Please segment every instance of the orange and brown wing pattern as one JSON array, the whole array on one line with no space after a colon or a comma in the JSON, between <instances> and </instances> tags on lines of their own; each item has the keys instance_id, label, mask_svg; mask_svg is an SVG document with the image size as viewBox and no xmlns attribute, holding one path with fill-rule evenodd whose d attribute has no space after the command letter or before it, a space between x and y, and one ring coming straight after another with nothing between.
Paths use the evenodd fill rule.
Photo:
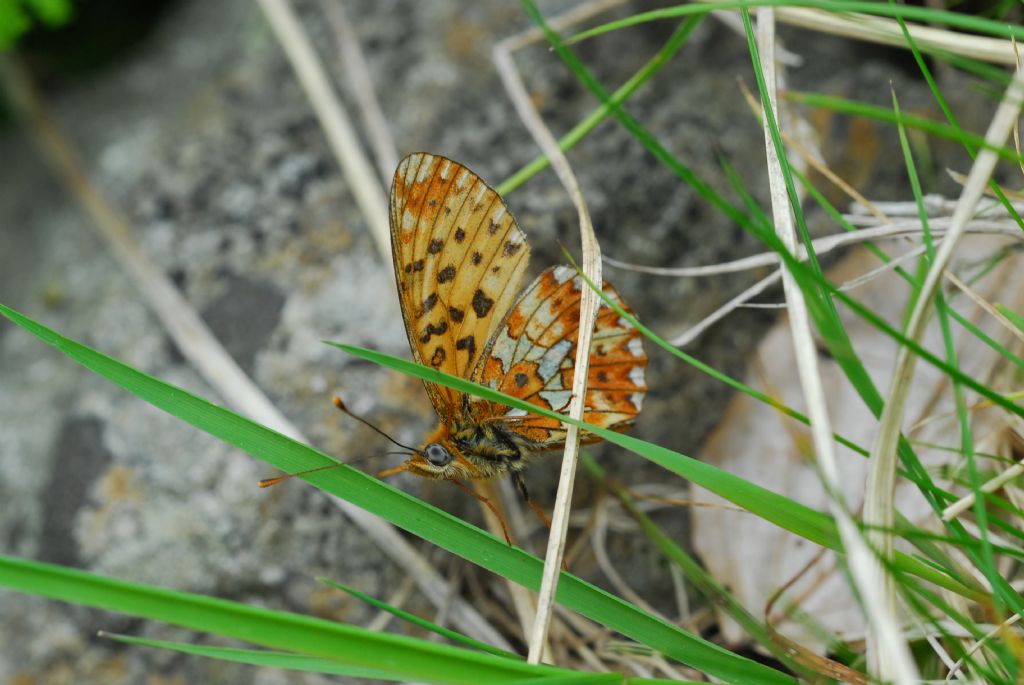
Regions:
<instances>
[{"instance_id":1,"label":"orange and brown wing pattern","mask_svg":"<svg viewBox=\"0 0 1024 685\"><path fill-rule=\"evenodd\" d=\"M542 407L565 412L571 398L582 288L587 287L568 265L546 269L525 291L498 331L486 357L474 371L473 380ZM640 332L603 302L597 316L591 350L583 420L589 423L613 430L623 430L630 425L640 410L647 388L644 375L647 359ZM565 442L565 429L559 421L533 415L501 405L479 401L474 404L475 413L480 419L509 418L507 426L538 445L538 449L552 449ZM607 282L602 289L618 305L630 311ZM595 440L594 436L583 434L583 440Z\"/></svg>"},{"instance_id":2,"label":"orange and brown wing pattern","mask_svg":"<svg viewBox=\"0 0 1024 685\"><path fill-rule=\"evenodd\" d=\"M469 169L447 158L426 153L413 153L402 160L396 172L391 191L390 216L393 259L403 318L415 360L450 374L468 378L499 322L503 319L515 300L529 257L529 248L517 224L499 196ZM427 393L443 422L451 418L463 394L426 382Z\"/></svg>"}]
</instances>

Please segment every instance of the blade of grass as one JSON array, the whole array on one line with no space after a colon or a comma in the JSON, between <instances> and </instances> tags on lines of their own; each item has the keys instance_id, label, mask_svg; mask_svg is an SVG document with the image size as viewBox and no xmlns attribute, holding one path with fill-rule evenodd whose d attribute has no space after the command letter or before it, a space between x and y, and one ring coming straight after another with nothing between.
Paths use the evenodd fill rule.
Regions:
<instances>
[{"instance_id":1,"label":"blade of grass","mask_svg":"<svg viewBox=\"0 0 1024 685\"><path fill-rule=\"evenodd\" d=\"M645 83L651 79L680 50L694 30L701 22L703 15L689 18L679 25L659 51L627 81L611 94L611 100L618 104L626 101ZM613 108L611 104L603 103L577 124L566 134L559 139L559 147L564 152L572 148L609 116ZM550 163L546 156L540 155L495 187L496 192L503 196L511 192L548 167Z\"/></svg>"},{"instance_id":2,"label":"blade of grass","mask_svg":"<svg viewBox=\"0 0 1024 685\"><path fill-rule=\"evenodd\" d=\"M404 621L451 640L460 644L498 656L520 659L519 655L491 646L468 637L462 634L431 622L366 594L337 582L324 578L318 578L319 581L329 585L363 601Z\"/></svg>"},{"instance_id":3,"label":"blade of grass","mask_svg":"<svg viewBox=\"0 0 1024 685\"><path fill-rule=\"evenodd\" d=\"M571 68L575 74L590 90L596 94L601 102L610 107L613 115L650 151L683 181L702 197L712 204L732 220L740 225L754 229L753 220L737 207L723 198L705 181L672 155L630 115L629 115L574 57L565 55L566 51L560 39L547 25L544 18L533 3L527 0L523 3L527 13L537 26L543 30L549 41L563 59L572 61Z\"/></svg>"},{"instance_id":4,"label":"blade of grass","mask_svg":"<svg viewBox=\"0 0 1024 685\"><path fill-rule=\"evenodd\" d=\"M403 680L402 676L386 670L353 666L329 659L286 652L210 646L146 638L141 638L119 634L108 633L101 631L99 635L124 644L178 652L185 654L261 667L313 672L357 678L373 678L383 680Z\"/></svg>"},{"instance_id":5,"label":"blade of grass","mask_svg":"<svg viewBox=\"0 0 1024 685\"><path fill-rule=\"evenodd\" d=\"M956 142L967 148L977 150L983 149L990 150L1005 160L1016 162L1021 161L1021 156L1015 150L1002 146L995 146L986 142L983 136L921 116L895 112L891 109L832 95L799 91L788 91L784 96L790 101L839 113L868 118L877 121L900 125L927 133L936 137Z\"/></svg>"},{"instance_id":6,"label":"blade of grass","mask_svg":"<svg viewBox=\"0 0 1024 685\"><path fill-rule=\"evenodd\" d=\"M46 563L0 555L0 586L53 599L159 621L195 630L217 634L269 647L342 662L357 667L390 672L403 679L471 685L571 673L565 669L531 666L524 662L402 636L379 633L318 618L251 606L232 601L139 584Z\"/></svg>"},{"instance_id":7,"label":"blade of grass","mask_svg":"<svg viewBox=\"0 0 1024 685\"><path fill-rule=\"evenodd\" d=\"M650 22L706 13L710 11L762 7L767 6L790 7L807 7L835 13L859 13L887 17L899 17L930 24L943 25L963 30L1010 39L1024 40L1024 28L970 15L910 5L891 5L884 3L864 1L816 0L725 0L711 3L694 3L644 12L593 27L570 37L569 42L574 43L613 31Z\"/></svg>"},{"instance_id":8,"label":"blade of grass","mask_svg":"<svg viewBox=\"0 0 1024 685\"><path fill-rule=\"evenodd\" d=\"M1024 317L1003 304L996 304L997 309L1006 317L1006 319L1013 323L1019 330L1024 331Z\"/></svg>"}]
</instances>

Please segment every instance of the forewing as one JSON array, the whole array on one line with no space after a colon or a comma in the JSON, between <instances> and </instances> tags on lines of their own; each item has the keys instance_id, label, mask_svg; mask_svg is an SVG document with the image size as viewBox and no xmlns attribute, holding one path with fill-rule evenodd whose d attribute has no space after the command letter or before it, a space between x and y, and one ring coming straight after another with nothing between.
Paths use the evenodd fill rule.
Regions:
<instances>
[{"instance_id":1,"label":"forewing","mask_svg":"<svg viewBox=\"0 0 1024 685\"><path fill-rule=\"evenodd\" d=\"M499 196L469 169L447 158L426 153L413 153L402 160L396 172L391 191L390 218L394 267L404 321L415 360L456 376L468 377L478 361L488 340L515 300L529 257L529 248L519 227ZM448 420L464 398L461 393L426 382L427 393L442 420Z\"/></svg>"},{"instance_id":2,"label":"forewing","mask_svg":"<svg viewBox=\"0 0 1024 685\"><path fill-rule=\"evenodd\" d=\"M500 391L545 408L565 412L571 399L582 289L586 285L573 269L565 265L547 269L528 287L497 332L485 358L474 372L473 379ZM602 301L596 321L591 350L583 421L612 430L623 430L631 424L640 410L646 390L644 372L648 360L643 348L641 333ZM552 449L565 442L565 429L561 422L481 400L474 402L474 414L481 420L506 420L507 426L538 445L538 449ZM605 282L603 291L624 310L630 311L612 287ZM592 441L598 439L586 432L581 439Z\"/></svg>"}]
</instances>

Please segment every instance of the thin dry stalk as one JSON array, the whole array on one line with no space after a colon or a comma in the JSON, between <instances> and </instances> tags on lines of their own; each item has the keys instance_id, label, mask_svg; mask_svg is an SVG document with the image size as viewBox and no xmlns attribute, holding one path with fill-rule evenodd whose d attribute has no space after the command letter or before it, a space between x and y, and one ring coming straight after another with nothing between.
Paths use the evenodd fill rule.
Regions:
<instances>
[{"instance_id":1,"label":"thin dry stalk","mask_svg":"<svg viewBox=\"0 0 1024 685\"><path fill-rule=\"evenodd\" d=\"M876 605L882 569L876 564L852 517L843 497L823 385L818 368L816 347L803 294L791 272L787 268L783 274L783 286L789 306L789 320L800 381L811 421L811 431L823 482L829 494L829 508L836 522L847 556L850 573L864 600L867 617L874 633L885 636L884 663L875 673L878 677L903 685L910 685L919 679L905 642L900 635L894 607ZM783 175L765 112L764 130L774 222L778 235L790 252L796 251L797 239ZM774 12L764 7L758 14L757 35L761 66L766 82L768 104L773 112L777 112L774 43L775 37Z\"/></svg>"},{"instance_id":2,"label":"thin dry stalk","mask_svg":"<svg viewBox=\"0 0 1024 685\"><path fill-rule=\"evenodd\" d=\"M947 675L945 679L946 684L954 678L960 678L960 671L966 661L970 657L987 643L992 638L1004 632L1009 627L1013 626L1021 620L1021 614L1014 614L1001 624L992 628L990 632L977 641L970 647L962 658L956 662Z\"/></svg>"},{"instance_id":3,"label":"thin dry stalk","mask_svg":"<svg viewBox=\"0 0 1024 685\"><path fill-rule=\"evenodd\" d=\"M1024 331L1022 331L1003 314L1000 310L974 290L953 273L947 271L944 276L982 309L991 316L1008 331L1022 342L1024 342Z\"/></svg>"},{"instance_id":4,"label":"thin dry stalk","mask_svg":"<svg viewBox=\"0 0 1024 685\"><path fill-rule=\"evenodd\" d=\"M877 552L885 561L892 558L894 541L892 533L895 523L895 493L898 443L900 438L902 421L917 359L906 347L900 347L875 441L872 447L863 522L869 527L869 539ZM943 275L969 219L973 215L998 160L997 155L989 148L1003 145L1019 113L1024 82L1024 73L1017 71L1000 104L986 134L987 147L981 150L972 167L967 182L957 203L947 237L939 247L920 291L905 332L907 338L916 342L922 338ZM878 677L885 678L893 671L881 658L888 648L886 636L873 631L868 634L868 657L872 670ZM886 612L896 613L896 588L893 579L885 573L882 589Z\"/></svg>"},{"instance_id":5,"label":"thin dry stalk","mask_svg":"<svg viewBox=\"0 0 1024 685\"><path fill-rule=\"evenodd\" d=\"M387 184L399 163L399 157L385 117L378 101L370 71L361 49L358 37L344 9L344 3L339 0L326 0L320 4L334 33L339 52L339 62L350 83L352 92L358 106L371 148L376 159L381 181Z\"/></svg>"},{"instance_id":6,"label":"thin dry stalk","mask_svg":"<svg viewBox=\"0 0 1024 685\"><path fill-rule=\"evenodd\" d=\"M775 10L780 21L816 31L907 49L907 43L898 22L892 19L854 13L841 14L810 8L794 8L780 7ZM938 50L947 54L953 54L1004 65L1015 65L1015 57L1011 41L969 34L906 22L907 29L915 42L922 50Z\"/></svg>"},{"instance_id":7,"label":"thin dry stalk","mask_svg":"<svg viewBox=\"0 0 1024 685\"><path fill-rule=\"evenodd\" d=\"M608 265L641 273L678 277L698 277L745 271L766 266L776 266L782 261L777 252L771 251L717 264L687 267L658 267L639 265L607 257L603 259ZM813 239L811 244L816 255L825 254L841 247L858 243L922 237L923 231L919 219L884 224L851 232L844 232ZM971 220L963 230L967 233L990 235L1002 235L1024 241L1024 235L1016 224L1010 221ZM952 219L937 218L928 222L933 237L940 238L949 230ZM797 246L793 256L804 261L808 252L802 244Z\"/></svg>"},{"instance_id":8,"label":"thin dry stalk","mask_svg":"<svg viewBox=\"0 0 1024 685\"><path fill-rule=\"evenodd\" d=\"M76 151L52 116L22 67L10 56L0 56L0 81L56 174L91 219L91 224L106 242L119 263L187 360L232 408L258 422L302 443L308 442L299 431L270 401L260 388L243 372L168 278L145 254L134 237L134 231L122 213L112 205L93 183ZM432 567L390 524L346 501L329 495L336 506L416 582L424 596L436 602L443 598L445 582ZM502 648L511 649L507 641L468 603L460 601L453 607L452 620L462 631Z\"/></svg>"},{"instance_id":9,"label":"thin dry stalk","mask_svg":"<svg viewBox=\"0 0 1024 685\"><path fill-rule=\"evenodd\" d=\"M980 486L979 490L984 494L995 492L1011 481L1024 473L1024 464L1016 463ZM972 507L976 500L975 493L972 492L945 508L942 513L942 520L946 522L953 520Z\"/></svg>"},{"instance_id":10,"label":"thin dry stalk","mask_svg":"<svg viewBox=\"0 0 1024 685\"><path fill-rule=\"evenodd\" d=\"M545 125L535 107L517 70L507 44L500 41L493 50L493 60L520 118L551 163L560 181L573 201L578 213L582 246L582 270L599 288L602 283L601 255L588 211L574 175L555 138ZM579 446L579 428L574 425L568 425L565 446L540 591L538 598L537 615L529 641L528 663L535 664L540 662L548 630L564 553ZM574 377L568 416L582 420L594 323L601 300L592 288L584 287L581 298L579 331L574 368Z\"/></svg>"},{"instance_id":11,"label":"thin dry stalk","mask_svg":"<svg viewBox=\"0 0 1024 685\"><path fill-rule=\"evenodd\" d=\"M386 210L387 200L381 184L359 145L356 133L344 108L336 96L322 64L313 50L305 32L287 0L259 0L260 5L277 38L289 59L318 118L352 193L364 216L382 258L388 261L391 257L389 221Z\"/></svg>"}]
</instances>

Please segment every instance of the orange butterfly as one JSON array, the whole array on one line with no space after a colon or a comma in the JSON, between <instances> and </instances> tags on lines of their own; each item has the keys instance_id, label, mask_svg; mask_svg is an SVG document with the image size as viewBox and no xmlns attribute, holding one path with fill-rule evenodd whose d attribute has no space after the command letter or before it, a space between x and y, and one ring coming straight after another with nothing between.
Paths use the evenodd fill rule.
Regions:
<instances>
[{"instance_id":1,"label":"orange butterfly","mask_svg":"<svg viewBox=\"0 0 1024 685\"><path fill-rule=\"evenodd\" d=\"M413 356L417 362L484 385L547 409L566 412L571 395L583 281L570 266L549 267L519 295L520 285L530 256L525 237L499 195L469 169L445 157L415 152L401 161L392 184L390 206L393 260L402 313ZM381 473L381 477L402 471L455 482L511 475L526 499L530 502L520 473L533 455L564 446L566 431L561 422L481 399L426 381L426 391L440 419L437 427L401 466ZM583 421L612 430L624 430L633 423L646 392L644 372L648 360L639 331L603 302L595 323ZM603 291L620 306L629 311L610 284ZM599 441L593 434L582 433L583 442Z\"/></svg>"}]
</instances>

